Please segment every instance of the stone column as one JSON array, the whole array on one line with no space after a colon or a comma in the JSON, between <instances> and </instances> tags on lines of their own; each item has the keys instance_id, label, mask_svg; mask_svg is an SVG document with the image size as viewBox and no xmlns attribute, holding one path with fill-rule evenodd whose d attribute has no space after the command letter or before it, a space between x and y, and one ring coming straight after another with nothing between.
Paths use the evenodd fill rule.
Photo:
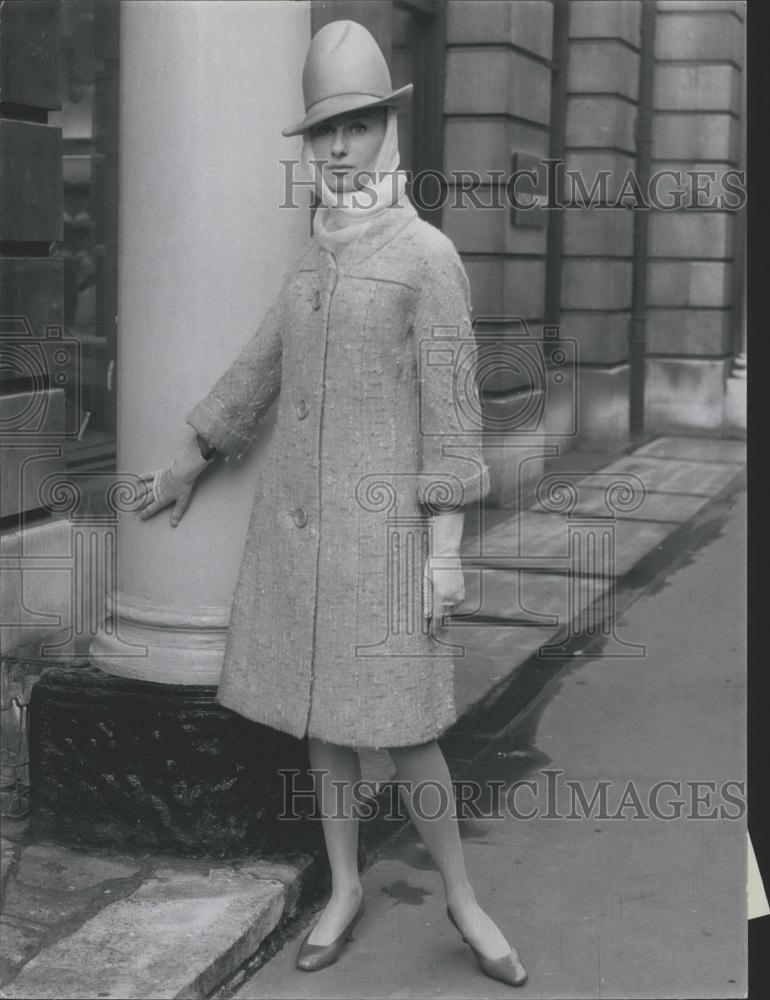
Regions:
<instances>
[{"instance_id":1,"label":"stone column","mask_svg":"<svg viewBox=\"0 0 770 1000\"><path fill-rule=\"evenodd\" d=\"M193 435L183 418L235 356L264 314L282 279L310 232L308 211L277 208L283 200L284 170L278 160L299 156L300 140L282 138L280 128L301 115L301 68L310 37L310 4L217 2L158 3L136 0L121 7L118 413L118 467L121 480L166 465ZM117 585L111 618L92 644L92 662L108 673L144 680L183 684L216 684L220 672L230 605L260 461L260 441L236 466L220 461L199 480L190 508L178 528L171 529L166 511L145 522L132 512L120 514L117 551ZM267 417L260 440L270 433L271 416Z\"/></svg>"}]
</instances>

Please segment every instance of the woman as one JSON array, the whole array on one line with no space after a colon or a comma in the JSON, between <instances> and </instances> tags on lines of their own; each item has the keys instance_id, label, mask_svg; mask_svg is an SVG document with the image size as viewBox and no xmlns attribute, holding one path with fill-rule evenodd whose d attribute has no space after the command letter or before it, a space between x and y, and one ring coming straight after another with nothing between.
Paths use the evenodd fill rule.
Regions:
<instances>
[{"instance_id":1,"label":"woman","mask_svg":"<svg viewBox=\"0 0 770 1000\"><path fill-rule=\"evenodd\" d=\"M252 340L186 419L198 435L167 469L148 476L143 518L172 503L171 524L179 524L199 472L222 452L226 460L239 459L268 408L278 399L277 421L263 461L234 599L218 701L260 723L307 739L333 884L331 898L299 949L298 967L310 972L335 962L365 908L357 866L358 824L350 788L360 779L358 749L389 749L412 820L442 875L449 917L474 951L484 973L515 986L525 982L526 972L500 930L478 904L468 879L454 810L451 778L436 739L455 719L450 645L441 641L440 617L465 596L459 557L464 508L490 489L477 428L464 412L477 413L467 278L452 242L418 217L405 192L398 166L396 107L411 97L412 85L393 91L387 64L373 37L357 22L336 21L315 34L302 72L306 116L284 135L303 135L303 163L322 202L314 218L314 235ZM423 793L417 809L408 792L419 785Z\"/></svg>"}]
</instances>

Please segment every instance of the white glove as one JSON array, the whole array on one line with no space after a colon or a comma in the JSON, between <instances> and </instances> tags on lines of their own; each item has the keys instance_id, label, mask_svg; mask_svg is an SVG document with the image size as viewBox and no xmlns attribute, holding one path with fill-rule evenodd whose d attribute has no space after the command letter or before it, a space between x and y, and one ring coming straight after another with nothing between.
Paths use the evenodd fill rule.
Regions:
<instances>
[{"instance_id":1,"label":"white glove","mask_svg":"<svg viewBox=\"0 0 770 1000\"><path fill-rule=\"evenodd\" d=\"M187 509L197 477L203 470L214 461L218 454L215 450L208 458L204 458L201 449L201 445L197 436L174 458L169 466L152 473L142 475L145 492L139 509L141 519L146 520L170 504L175 504L169 516L171 525L176 527Z\"/></svg>"},{"instance_id":2,"label":"white glove","mask_svg":"<svg viewBox=\"0 0 770 1000\"><path fill-rule=\"evenodd\" d=\"M452 608L462 602L465 596L463 571L459 554L464 522L464 511L454 511L448 513L432 516L430 520L431 529L430 536L429 556L425 563L423 574L424 597L423 602L423 617L432 620L434 628L443 627Z\"/></svg>"}]
</instances>

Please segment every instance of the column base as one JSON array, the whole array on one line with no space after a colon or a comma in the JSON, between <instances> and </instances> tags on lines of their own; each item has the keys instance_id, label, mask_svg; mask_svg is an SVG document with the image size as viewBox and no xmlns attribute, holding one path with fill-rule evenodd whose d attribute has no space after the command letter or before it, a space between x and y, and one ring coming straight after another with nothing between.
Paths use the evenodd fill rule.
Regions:
<instances>
[{"instance_id":1,"label":"column base","mask_svg":"<svg viewBox=\"0 0 770 1000\"><path fill-rule=\"evenodd\" d=\"M109 616L93 640L90 651L91 663L110 675L163 684L217 686L222 669L230 612L230 608L198 608L190 610L152 604L117 591L109 596Z\"/></svg>"},{"instance_id":2,"label":"column base","mask_svg":"<svg viewBox=\"0 0 770 1000\"><path fill-rule=\"evenodd\" d=\"M294 786L299 790L309 789L307 742L249 721L215 703L214 687L158 684L111 676L92 666L55 668L43 675L33 689L30 709L31 833L76 844L166 852L189 856L227 857L256 852L271 853L298 850L315 853L322 841L321 822L304 822L315 808L311 794L295 799L295 820L279 818L285 810L285 782L278 769L295 769Z\"/></svg>"}]
</instances>

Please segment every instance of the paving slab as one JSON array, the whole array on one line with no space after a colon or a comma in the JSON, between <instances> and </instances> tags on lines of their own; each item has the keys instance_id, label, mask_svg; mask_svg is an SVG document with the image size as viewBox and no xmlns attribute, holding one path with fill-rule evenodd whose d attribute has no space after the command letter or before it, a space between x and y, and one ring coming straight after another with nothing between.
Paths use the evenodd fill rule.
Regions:
<instances>
[{"instance_id":1,"label":"paving slab","mask_svg":"<svg viewBox=\"0 0 770 1000\"><path fill-rule=\"evenodd\" d=\"M39 950L41 942L46 935L46 929L34 925L12 920L5 916L0 917L0 935L2 939L2 951L0 955L0 974L4 978L11 975Z\"/></svg>"},{"instance_id":2,"label":"paving slab","mask_svg":"<svg viewBox=\"0 0 770 1000\"><path fill-rule=\"evenodd\" d=\"M746 442L731 439L693 438L682 436L665 436L657 439L637 449L633 454L640 456L674 459L682 458L695 461L722 462L745 465L747 454Z\"/></svg>"},{"instance_id":3,"label":"paving slab","mask_svg":"<svg viewBox=\"0 0 770 1000\"><path fill-rule=\"evenodd\" d=\"M160 870L129 897L105 908L71 935L45 949L29 961L14 982L4 988L5 997L67 998L115 998L140 1000L206 996L255 951L266 935L276 926L283 912L287 889L281 881L260 879L235 871L219 878L169 868Z\"/></svg>"},{"instance_id":4,"label":"paving slab","mask_svg":"<svg viewBox=\"0 0 770 1000\"><path fill-rule=\"evenodd\" d=\"M486 624L471 626L451 625L446 631L447 641L460 646L462 651L453 658L454 665L455 703L458 717L462 716L474 705L486 698L491 691L506 679L556 633L556 629L531 628L524 626L502 626Z\"/></svg>"},{"instance_id":5,"label":"paving slab","mask_svg":"<svg viewBox=\"0 0 770 1000\"><path fill-rule=\"evenodd\" d=\"M724 818L699 818L685 789L690 781L742 780L745 775L745 681L744 654L745 588L724 583L742 580L745 561L742 520L745 514L734 504L723 529L624 610L618 624L649 645L645 660L617 661L590 649L560 674L522 724L489 745L465 776L476 781L502 780L509 788L527 778L533 789L512 799L521 811L538 810L529 820L502 809L502 816L461 824L467 867L478 898L518 948L531 978L517 996L542 998L659 997L746 997L745 809ZM336 965L309 976L293 966L303 929L235 994L236 1000L364 997L373 1000L511 997L512 989L484 977L446 918L440 875L408 826L363 874L368 909ZM572 818L566 781L579 782L587 798L604 778L609 782L610 816L588 808ZM613 814L630 780L636 783L647 818ZM680 782L681 790L665 788L660 802L666 817L651 815L649 792L655 783ZM547 773L563 776L553 801L549 792ZM668 807L679 799L685 804L680 813Z\"/></svg>"},{"instance_id":6,"label":"paving slab","mask_svg":"<svg viewBox=\"0 0 770 1000\"><path fill-rule=\"evenodd\" d=\"M527 628L536 628L542 635L542 643L547 642L555 630L568 624L569 615L583 610L609 589L609 580L589 577L584 580L575 580L572 594L570 588L570 577L565 573L550 574L527 571L480 569L466 573L466 599L458 608L458 613L508 620L518 620ZM513 629L510 634L512 644L516 641Z\"/></svg>"},{"instance_id":7,"label":"paving slab","mask_svg":"<svg viewBox=\"0 0 770 1000\"><path fill-rule=\"evenodd\" d=\"M662 522L684 523L697 514L709 501L709 497L701 495L676 494L647 491L639 499L639 505L633 509L618 511L615 516L619 520L646 520ZM607 513L604 490L579 484L579 498L572 511L574 515L602 516ZM527 508L533 512L547 513L547 508L536 499Z\"/></svg>"},{"instance_id":8,"label":"paving slab","mask_svg":"<svg viewBox=\"0 0 770 1000\"><path fill-rule=\"evenodd\" d=\"M42 842L23 847L15 877L18 882L27 887L63 891L74 891L93 887L101 883L116 879L126 879L138 873L142 866L139 861L102 855L92 852L78 851L50 842Z\"/></svg>"},{"instance_id":9,"label":"paving slab","mask_svg":"<svg viewBox=\"0 0 770 1000\"><path fill-rule=\"evenodd\" d=\"M595 571L623 575L642 558L660 544L676 527L675 522L636 521L606 517L596 528L581 524L578 519L570 519L564 514L548 514L533 510L527 510L483 535L480 555L464 559L467 586L474 567L495 568L502 571L508 565L513 569L522 560L526 560L533 571L540 564L542 568L568 573L571 565L570 536L576 531L602 535L611 524L615 539L615 565L605 570L596 565ZM589 552L584 549L580 572L590 572L592 565Z\"/></svg>"},{"instance_id":10,"label":"paving slab","mask_svg":"<svg viewBox=\"0 0 770 1000\"><path fill-rule=\"evenodd\" d=\"M627 473L637 476L648 491L697 495L712 497L717 495L739 472L739 467L722 462L710 462L664 459L633 455L621 458L605 468L603 472L623 474Z\"/></svg>"}]
</instances>

